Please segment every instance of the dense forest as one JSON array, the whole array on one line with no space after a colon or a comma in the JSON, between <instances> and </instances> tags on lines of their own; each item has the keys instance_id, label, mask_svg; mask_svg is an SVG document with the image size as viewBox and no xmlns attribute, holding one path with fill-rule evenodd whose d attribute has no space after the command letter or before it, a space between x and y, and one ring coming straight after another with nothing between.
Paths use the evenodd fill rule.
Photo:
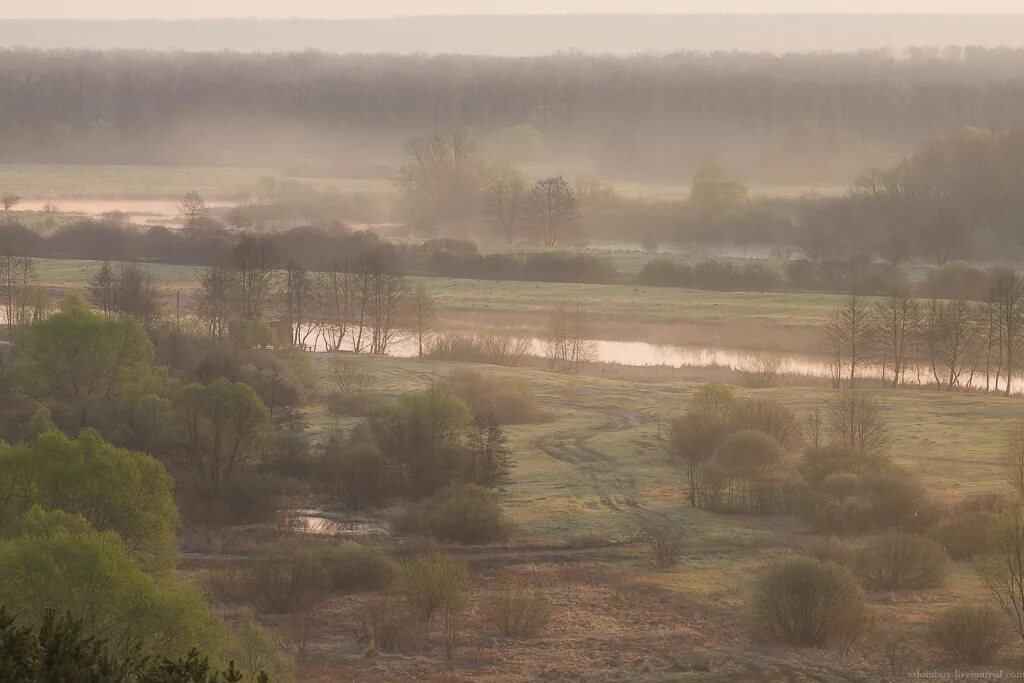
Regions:
<instances>
[{"instance_id":1,"label":"dense forest","mask_svg":"<svg viewBox=\"0 0 1024 683\"><path fill-rule=\"evenodd\" d=\"M489 137L494 157L509 153L524 162L583 162L608 177L685 178L710 157L725 160L746 179L799 181L850 180L866 165L888 162L920 142L968 125L1002 130L1024 121L1023 87L1018 78L1024 51L950 48L918 51L898 60L889 53L778 55L684 53L625 57L566 54L529 58L470 56L186 53L4 50L0 55L0 136L6 161L174 163L312 163L318 173L372 173L398 161L399 142L431 129L467 128ZM525 145L506 129L529 125L539 133L540 144Z\"/></svg>"}]
</instances>

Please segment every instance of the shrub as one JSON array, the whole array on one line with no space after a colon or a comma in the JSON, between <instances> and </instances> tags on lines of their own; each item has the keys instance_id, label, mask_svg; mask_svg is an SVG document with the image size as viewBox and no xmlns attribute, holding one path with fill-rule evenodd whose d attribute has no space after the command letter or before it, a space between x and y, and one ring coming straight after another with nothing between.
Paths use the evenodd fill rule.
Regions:
<instances>
[{"instance_id":1,"label":"shrub","mask_svg":"<svg viewBox=\"0 0 1024 683\"><path fill-rule=\"evenodd\" d=\"M929 641L937 649L954 662L972 665L982 665L990 663L1008 643L1010 639L1004 616L991 607L976 605L958 605L947 609L931 619L928 626Z\"/></svg>"},{"instance_id":2,"label":"shrub","mask_svg":"<svg viewBox=\"0 0 1024 683\"><path fill-rule=\"evenodd\" d=\"M682 553L684 537L681 527L667 520L658 518L651 518L644 521L641 528L641 536L649 548L656 567L663 569L667 568L677 563Z\"/></svg>"},{"instance_id":3,"label":"shrub","mask_svg":"<svg viewBox=\"0 0 1024 683\"><path fill-rule=\"evenodd\" d=\"M530 339L522 339L500 335L491 335L469 336L468 335L434 335L423 357L430 359L493 364L511 366L518 365L531 349Z\"/></svg>"},{"instance_id":4,"label":"shrub","mask_svg":"<svg viewBox=\"0 0 1024 683\"><path fill-rule=\"evenodd\" d=\"M372 414L385 405L385 400L377 394L365 392L352 392L332 391L326 395L325 403L329 413L336 416L351 416L366 417Z\"/></svg>"},{"instance_id":5,"label":"shrub","mask_svg":"<svg viewBox=\"0 0 1024 683\"><path fill-rule=\"evenodd\" d=\"M539 416L532 391L526 382L510 379L487 376L472 368L458 368L450 371L440 384L444 390L464 400L476 418L495 420L502 424L525 424L535 422Z\"/></svg>"},{"instance_id":6,"label":"shrub","mask_svg":"<svg viewBox=\"0 0 1024 683\"><path fill-rule=\"evenodd\" d=\"M518 585L514 585L498 592L489 599L485 608L488 621L504 636L515 637L540 633L547 627L550 622L553 610L549 600L539 592Z\"/></svg>"},{"instance_id":7,"label":"shrub","mask_svg":"<svg viewBox=\"0 0 1024 683\"><path fill-rule=\"evenodd\" d=\"M921 537L903 533L889 533L870 540L856 555L854 565L858 574L869 588L892 589L924 588L942 585L948 570L948 556L939 544Z\"/></svg>"},{"instance_id":8,"label":"shrub","mask_svg":"<svg viewBox=\"0 0 1024 683\"><path fill-rule=\"evenodd\" d=\"M830 562L845 567L851 566L855 556L855 549L851 544L834 536L828 536L814 540L808 551L807 555L824 564Z\"/></svg>"},{"instance_id":9,"label":"shrub","mask_svg":"<svg viewBox=\"0 0 1024 683\"><path fill-rule=\"evenodd\" d=\"M309 556L292 557L270 557L251 561L239 566L219 568L210 572L210 583L215 595L224 601L248 603L264 613L276 614L299 613L310 610L324 598L328 587L326 570L316 559Z\"/></svg>"},{"instance_id":10,"label":"shrub","mask_svg":"<svg viewBox=\"0 0 1024 683\"><path fill-rule=\"evenodd\" d=\"M355 542L345 542L314 554L314 558L322 564L330 589L343 592L376 591L383 590L392 583L395 573L395 563L380 547Z\"/></svg>"},{"instance_id":11,"label":"shrub","mask_svg":"<svg viewBox=\"0 0 1024 683\"><path fill-rule=\"evenodd\" d=\"M744 429L731 434L716 448L712 457L712 464L726 474L743 478L756 480L762 478L772 470L780 466L785 461L785 452L781 444L773 437L763 432L750 429Z\"/></svg>"},{"instance_id":12,"label":"shrub","mask_svg":"<svg viewBox=\"0 0 1024 683\"><path fill-rule=\"evenodd\" d=\"M364 637L369 640L372 646L383 652L393 652L399 649L409 640L411 625L408 610L394 595L382 595L375 597L368 602L362 611L361 620Z\"/></svg>"},{"instance_id":13,"label":"shrub","mask_svg":"<svg viewBox=\"0 0 1024 683\"><path fill-rule=\"evenodd\" d=\"M178 485L177 498L183 516L188 523L195 524L237 525L270 522L277 518L284 486L280 479L270 475L247 474L227 484L222 484L216 496L212 496L192 486Z\"/></svg>"},{"instance_id":14,"label":"shrub","mask_svg":"<svg viewBox=\"0 0 1024 683\"><path fill-rule=\"evenodd\" d=\"M453 559L440 553L429 553L410 559L399 564L396 580L397 591L404 597L415 614L424 621L428 621L435 612L455 608L461 604L469 587L469 577L465 566Z\"/></svg>"},{"instance_id":15,"label":"shrub","mask_svg":"<svg viewBox=\"0 0 1024 683\"><path fill-rule=\"evenodd\" d=\"M987 547L988 536L996 519L996 514L992 512L978 511L940 520L934 524L928 529L927 536L944 547L951 558L962 560L969 559L984 552Z\"/></svg>"},{"instance_id":16,"label":"shrub","mask_svg":"<svg viewBox=\"0 0 1024 683\"><path fill-rule=\"evenodd\" d=\"M481 486L470 484L463 484L446 488L411 509L409 514L397 522L398 530L418 531L428 533L439 539L465 544L477 544L490 543L505 538L510 530L494 495Z\"/></svg>"},{"instance_id":17,"label":"shrub","mask_svg":"<svg viewBox=\"0 0 1024 683\"><path fill-rule=\"evenodd\" d=\"M833 563L822 564L811 558L795 558L780 563L768 570L758 581L753 598L753 615L756 632L763 637L796 646L836 647L847 648L860 641L871 628L872 618L864 599L863 592L852 575L845 569Z\"/></svg>"},{"instance_id":18,"label":"shrub","mask_svg":"<svg viewBox=\"0 0 1024 683\"><path fill-rule=\"evenodd\" d=\"M392 493L393 470L385 457L373 445L365 443L356 444L331 441L324 445L324 451L316 466L321 485L325 486L351 510L379 507L387 502Z\"/></svg>"},{"instance_id":19,"label":"shrub","mask_svg":"<svg viewBox=\"0 0 1024 683\"><path fill-rule=\"evenodd\" d=\"M733 423L737 429L761 431L773 437L789 452L797 451L803 444L803 430L800 419L793 411L777 401L769 399L745 399L737 403L731 413Z\"/></svg>"}]
</instances>

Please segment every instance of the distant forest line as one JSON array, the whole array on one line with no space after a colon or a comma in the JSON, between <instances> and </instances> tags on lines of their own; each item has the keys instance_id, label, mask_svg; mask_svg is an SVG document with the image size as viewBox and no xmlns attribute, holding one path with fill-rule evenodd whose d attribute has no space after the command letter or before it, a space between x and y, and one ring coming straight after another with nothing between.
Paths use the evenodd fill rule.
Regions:
<instances>
[{"instance_id":1,"label":"distant forest line","mask_svg":"<svg viewBox=\"0 0 1024 683\"><path fill-rule=\"evenodd\" d=\"M747 182L851 181L865 166L889 164L921 142L967 126L998 130L1024 126L1024 50L969 48L919 50L900 60L885 52L787 55L682 53L625 57L566 54L527 58L477 57L472 56L191 53L0 50L0 141L7 163L123 163L306 164L311 174L383 177L398 163L402 141L429 130L465 128L490 141L489 154L524 164L565 166L570 163L607 177L658 180L689 178L701 164L713 159ZM525 126L537 130L536 143L525 148L503 132Z\"/></svg>"}]
</instances>

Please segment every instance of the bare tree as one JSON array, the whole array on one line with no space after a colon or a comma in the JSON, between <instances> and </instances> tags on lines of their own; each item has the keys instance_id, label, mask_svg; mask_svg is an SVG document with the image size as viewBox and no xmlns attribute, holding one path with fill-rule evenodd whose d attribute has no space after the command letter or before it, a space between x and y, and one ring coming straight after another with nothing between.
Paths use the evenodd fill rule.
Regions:
<instances>
[{"instance_id":1,"label":"bare tree","mask_svg":"<svg viewBox=\"0 0 1024 683\"><path fill-rule=\"evenodd\" d=\"M109 262L104 261L101 266L90 279L87 287L87 291L91 303L99 308L103 315L108 317L114 313L115 305L116 276L113 268Z\"/></svg>"},{"instance_id":2,"label":"bare tree","mask_svg":"<svg viewBox=\"0 0 1024 683\"><path fill-rule=\"evenodd\" d=\"M898 386L904 382L906 370L915 354L914 347L921 322L920 303L904 290L895 290L888 295L877 300L874 306L871 324L876 331L876 346L882 369L882 380L885 381L887 367L892 369L892 386Z\"/></svg>"},{"instance_id":3,"label":"bare tree","mask_svg":"<svg viewBox=\"0 0 1024 683\"><path fill-rule=\"evenodd\" d=\"M288 343L304 347L308 337L313 332L313 326L308 324L307 317L310 313L313 294L313 282L307 270L291 260L285 269L283 293L285 306L285 312L291 334Z\"/></svg>"},{"instance_id":4,"label":"bare tree","mask_svg":"<svg viewBox=\"0 0 1024 683\"><path fill-rule=\"evenodd\" d=\"M315 322L326 349L338 351L353 322L354 297L356 289L356 277L350 270L348 262L337 262L314 277Z\"/></svg>"},{"instance_id":5,"label":"bare tree","mask_svg":"<svg viewBox=\"0 0 1024 683\"><path fill-rule=\"evenodd\" d=\"M567 230L580 219L579 202L572 185L560 175L537 181L531 189L526 202L527 213L543 244L547 246L557 245L565 239Z\"/></svg>"},{"instance_id":6,"label":"bare tree","mask_svg":"<svg viewBox=\"0 0 1024 683\"><path fill-rule=\"evenodd\" d=\"M1008 432L1003 459L1003 465L1007 476L1007 480L1015 494L1024 500L1024 422L1019 422Z\"/></svg>"},{"instance_id":7,"label":"bare tree","mask_svg":"<svg viewBox=\"0 0 1024 683\"><path fill-rule=\"evenodd\" d=\"M193 190L186 193L179 202L178 207L179 215L183 222L183 226L186 230L193 231L202 227L206 220L208 213L208 209L202 195L197 191Z\"/></svg>"},{"instance_id":8,"label":"bare tree","mask_svg":"<svg viewBox=\"0 0 1024 683\"><path fill-rule=\"evenodd\" d=\"M2 204L5 212L6 212L13 208L20 202L20 197L17 195L9 192L0 193L0 204Z\"/></svg>"},{"instance_id":9,"label":"bare tree","mask_svg":"<svg viewBox=\"0 0 1024 683\"><path fill-rule=\"evenodd\" d=\"M405 146L406 163L401 167L394 182L403 194L403 207L411 223L423 232L433 232L439 223L447 221L464 222L478 215L478 202L480 167L474 156L474 144L468 133L462 130L453 130L411 140Z\"/></svg>"},{"instance_id":10,"label":"bare tree","mask_svg":"<svg viewBox=\"0 0 1024 683\"><path fill-rule=\"evenodd\" d=\"M485 217L492 227L499 232L508 244L512 243L517 236L527 194L525 182L521 172L510 165L502 165L492 171L484 191L484 207Z\"/></svg>"},{"instance_id":11,"label":"bare tree","mask_svg":"<svg viewBox=\"0 0 1024 683\"><path fill-rule=\"evenodd\" d=\"M988 297L994 304L998 313L998 317L1006 378L1005 395L1010 396L1017 355L1021 345L1024 327L1024 279L1012 269L999 269L993 272L993 282Z\"/></svg>"},{"instance_id":12,"label":"bare tree","mask_svg":"<svg viewBox=\"0 0 1024 683\"><path fill-rule=\"evenodd\" d=\"M859 389L848 388L841 391L829 407L828 415L831 440L867 452L884 452L891 442L891 435L877 402L873 396Z\"/></svg>"},{"instance_id":13,"label":"bare tree","mask_svg":"<svg viewBox=\"0 0 1024 683\"><path fill-rule=\"evenodd\" d=\"M553 368L574 373L578 372L584 364L596 360L596 344L590 339L587 317L578 301L572 306L563 302L550 313L548 333L545 342L546 354Z\"/></svg>"},{"instance_id":14,"label":"bare tree","mask_svg":"<svg viewBox=\"0 0 1024 683\"><path fill-rule=\"evenodd\" d=\"M134 263L120 263L114 273L114 310L120 313L133 316L140 321L146 330L152 330L159 320L161 312L157 282L152 272L147 267Z\"/></svg>"},{"instance_id":15,"label":"bare tree","mask_svg":"<svg viewBox=\"0 0 1024 683\"><path fill-rule=\"evenodd\" d=\"M382 247L362 255L359 264L357 295L359 299L359 310L357 340L355 347L356 352L362 350L364 330L369 336L369 353L385 355L392 344L402 333L411 293L408 281L398 270L394 252Z\"/></svg>"},{"instance_id":16,"label":"bare tree","mask_svg":"<svg viewBox=\"0 0 1024 683\"><path fill-rule=\"evenodd\" d=\"M977 327L970 305L965 301L940 302L933 300L928 304L921 335L936 384L949 390L960 386L961 378L968 363L974 356Z\"/></svg>"},{"instance_id":17,"label":"bare tree","mask_svg":"<svg viewBox=\"0 0 1024 683\"><path fill-rule=\"evenodd\" d=\"M826 322L825 333L829 349L835 364L834 374L836 379L841 379L845 374L851 386L855 385L859 366L869 358L873 335L869 305L863 298L851 292L842 304L835 309Z\"/></svg>"},{"instance_id":18,"label":"bare tree","mask_svg":"<svg viewBox=\"0 0 1024 683\"><path fill-rule=\"evenodd\" d=\"M277 258L273 245L265 238L244 234L233 249L233 264L237 274L240 316L243 320L250 321L261 319L264 305L276 281L275 267Z\"/></svg>"},{"instance_id":19,"label":"bare tree","mask_svg":"<svg viewBox=\"0 0 1024 683\"><path fill-rule=\"evenodd\" d=\"M214 339L220 339L228 333L236 293L235 291L237 282L234 273L230 268L222 266L214 266L198 273L199 286L195 299L194 311L197 318L203 323L208 335Z\"/></svg>"},{"instance_id":20,"label":"bare tree","mask_svg":"<svg viewBox=\"0 0 1024 683\"><path fill-rule=\"evenodd\" d=\"M37 278L36 265L32 258L25 256L18 256L8 250L0 256L0 295L4 311L4 315L9 334L9 340L13 342L13 331L18 326L30 322L31 316L29 315L30 289Z\"/></svg>"},{"instance_id":21,"label":"bare tree","mask_svg":"<svg viewBox=\"0 0 1024 683\"><path fill-rule=\"evenodd\" d=\"M428 288L421 283L415 289L411 298L411 320L413 332L416 336L418 348L418 356L422 359L424 352L424 344L434 329L436 321L436 304Z\"/></svg>"}]
</instances>

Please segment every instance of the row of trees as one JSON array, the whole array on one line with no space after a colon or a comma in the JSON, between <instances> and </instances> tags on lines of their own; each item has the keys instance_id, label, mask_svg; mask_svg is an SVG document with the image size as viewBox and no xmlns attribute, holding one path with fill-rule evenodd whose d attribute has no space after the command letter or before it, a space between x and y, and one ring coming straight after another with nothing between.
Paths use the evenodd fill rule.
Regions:
<instances>
[{"instance_id":1,"label":"row of trees","mask_svg":"<svg viewBox=\"0 0 1024 683\"><path fill-rule=\"evenodd\" d=\"M834 386L845 380L852 386L872 366L879 369L882 382L896 386L909 383L931 383L948 390L977 388L1010 394L1014 377L1019 373L1020 355L1024 339L1024 279L1013 270L1003 269L993 273L992 282L982 302L973 302L962 299L921 301L902 290L871 300L852 294L830 314L825 326L829 366Z\"/></svg>"}]
</instances>

